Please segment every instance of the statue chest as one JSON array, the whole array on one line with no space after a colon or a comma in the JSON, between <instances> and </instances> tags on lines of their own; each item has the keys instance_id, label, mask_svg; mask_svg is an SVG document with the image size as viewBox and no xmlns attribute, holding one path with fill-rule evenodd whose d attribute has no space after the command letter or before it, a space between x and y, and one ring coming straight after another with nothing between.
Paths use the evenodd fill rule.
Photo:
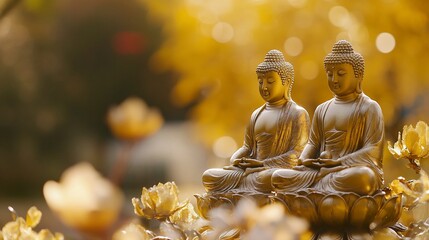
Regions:
<instances>
[{"instance_id":1,"label":"statue chest","mask_svg":"<svg viewBox=\"0 0 429 240\"><path fill-rule=\"evenodd\" d=\"M325 115L324 120L324 129L325 131L334 130L342 131L346 132L348 130L350 118L353 114L353 112L355 108L354 102L346 103L339 103L333 102L329 107Z\"/></svg>"},{"instance_id":2,"label":"statue chest","mask_svg":"<svg viewBox=\"0 0 429 240\"><path fill-rule=\"evenodd\" d=\"M256 135L259 134L264 133L275 134L277 130L277 124L281 110L280 108L278 109L264 109L258 116L256 121L254 130Z\"/></svg>"}]
</instances>

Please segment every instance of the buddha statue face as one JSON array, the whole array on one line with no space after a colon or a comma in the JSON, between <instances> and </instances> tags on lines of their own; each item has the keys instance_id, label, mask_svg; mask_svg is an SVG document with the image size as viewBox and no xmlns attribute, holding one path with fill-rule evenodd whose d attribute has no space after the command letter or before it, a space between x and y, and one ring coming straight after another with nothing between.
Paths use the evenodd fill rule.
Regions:
<instances>
[{"instance_id":1,"label":"buddha statue face","mask_svg":"<svg viewBox=\"0 0 429 240\"><path fill-rule=\"evenodd\" d=\"M262 97L266 102L273 103L284 98L287 100L291 100L290 96L294 78L294 72L293 67L290 63L285 61L283 54L278 50L273 49L269 51L266 55L264 61L258 65L256 71L259 83L259 92Z\"/></svg>"},{"instance_id":2,"label":"buddha statue face","mask_svg":"<svg viewBox=\"0 0 429 240\"><path fill-rule=\"evenodd\" d=\"M266 102L273 103L278 101L284 98L287 91L287 84L283 84L282 80L279 74L275 71L269 71L265 72L258 72L257 74L259 86L259 91L261 96Z\"/></svg>"},{"instance_id":3,"label":"buddha statue face","mask_svg":"<svg viewBox=\"0 0 429 240\"><path fill-rule=\"evenodd\" d=\"M334 94L338 96L345 96L352 93L362 93L361 84L364 73L364 59L359 53L355 52L352 46L347 40L341 40L334 44L331 54L330 52L325 58L324 61L325 70L327 74L329 87Z\"/></svg>"},{"instance_id":4,"label":"buddha statue face","mask_svg":"<svg viewBox=\"0 0 429 240\"><path fill-rule=\"evenodd\" d=\"M348 63L332 63L330 64L326 64L326 70L329 88L335 95L340 96L346 96L350 94L359 92L359 86L361 79L356 76L352 65Z\"/></svg>"}]
</instances>

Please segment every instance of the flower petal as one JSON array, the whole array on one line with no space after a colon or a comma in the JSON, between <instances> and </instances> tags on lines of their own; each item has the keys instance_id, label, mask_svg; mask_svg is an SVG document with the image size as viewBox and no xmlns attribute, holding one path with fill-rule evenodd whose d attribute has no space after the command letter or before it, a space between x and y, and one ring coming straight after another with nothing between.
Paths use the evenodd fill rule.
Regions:
<instances>
[{"instance_id":1,"label":"flower petal","mask_svg":"<svg viewBox=\"0 0 429 240\"><path fill-rule=\"evenodd\" d=\"M32 206L28 211L26 217L26 222L27 226L32 227L32 228L38 225L40 221L42 216L42 212L38 210L35 206Z\"/></svg>"},{"instance_id":2,"label":"flower petal","mask_svg":"<svg viewBox=\"0 0 429 240\"><path fill-rule=\"evenodd\" d=\"M350 210L349 223L352 227L361 228L369 225L374 218L377 213L379 207L376 201L372 197L368 196L364 196L355 201L355 202Z\"/></svg>"},{"instance_id":3,"label":"flower petal","mask_svg":"<svg viewBox=\"0 0 429 240\"><path fill-rule=\"evenodd\" d=\"M56 238L50 231L46 229L42 229L39 233L38 235L38 239L41 240L56 240Z\"/></svg>"},{"instance_id":4,"label":"flower petal","mask_svg":"<svg viewBox=\"0 0 429 240\"><path fill-rule=\"evenodd\" d=\"M394 144L394 146L392 146L390 141L386 142L388 143L388 149L393 156L398 159L402 157L401 154L401 150L398 146L398 143L399 141Z\"/></svg>"},{"instance_id":5,"label":"flower petal","mask_svg":"<svg viewBox=\"0 0 429 240\"><path fill-rule=\"evenodd\" d=\"M178 224L183 223L191 223L196 220L200 218L199 217L195 211L193 205L188 201L187 201L180 205L183 206L177 210L174 214L171 215L170 220L174 223Z\"/></svg>"},{"instance_id":6,"label":"flower petal","mask_svg":"<svg viewBox=\"0 0 429 240\"><path fill-rule=\"evenodd\" d=\"M2 229L2 234L5 240L6 239L18 239L18 237L20 234L20 225L18 221L13 221L4 225Z\"/></svg>"},{"instance_id":7,"label":"flower petal","mask_svg":"<svg viewBox=\"0 0 429 240\"><path fill-rule=\"evenodd\" d=\"M418 132L420 137L426 138L426 132L428 127L426 123L422 121L420 121L416 124L416 128L415 128L417 132Z\"/></svg>"},{"instance_id":8,"label":"flower petal","mask_svg":"<svg viewBox=\"0 0 429 240\"><path fill-rule=\"evenodd\" d=\"M380 229L385 227L390 226L397 222L400 216L401 210L402 197L400 196L393 196L384 203L375 217L373 222L369 225L371 230Z\"/></svg>"},{"instance_id":9,"label":"flower petal","mask_svg":"<svg viewBox=\"0 0 429 240\"><path fill-rule=\"evenodd\" d=\"M178 194L177 187L174 183L168 182L164 185L156 188L159 198L157 203L156 201L156 210L158 215L163 216L168 216L177 208L179 203L178 200Z\"/></svg>"},{"instance_id":10,"label":"flower petal","mask_svg":"<svg viewBox=\"0 0 429 240\"><path fill-rule=\"evenodd\" d=\"M153 199L155 198L156 200L156 196L152 196L151 191L145 188L142 189L141 201L143 205L143 208L148 209L150 209L155 212L155 207L156 207Z\"/></svg>"},{"instance_id":11,"label":"flower petal","mask_svg":"<svg viewBox=\"0 0 429 240\"><path fill-rule=\"evenodd\" d=\"M412 129L408 129L408 131L403 135L406 148L410 151L411 154L413 154L417 151L413 148L417 148L415 147L418 146L419 139L419 135L416 130ZM417 142L417 146L416 144Z\"/></svg>"},{"instance_id":12,"label":"flower petal","mask_svg":"<svg viewBox=\"0 0 429 240\"><path fill-rule=\"evenodd\" d=\"M132 203L134 207L134 213L139 216L143 216L145 215L141 206L138 198L132 198Z\"/></svg>"},{"instance_id":13,"label":"flower petal","mask_svg":"<svg viewBox=\"0 0 429 240\"><path fill-rule=\"evenodd\" d=\"M112 238L114 240L147 240L151 239L144 228L140 225L135 223L131 223L126 226L122 228L115 232Z\"/></svg>"}]
</instances>

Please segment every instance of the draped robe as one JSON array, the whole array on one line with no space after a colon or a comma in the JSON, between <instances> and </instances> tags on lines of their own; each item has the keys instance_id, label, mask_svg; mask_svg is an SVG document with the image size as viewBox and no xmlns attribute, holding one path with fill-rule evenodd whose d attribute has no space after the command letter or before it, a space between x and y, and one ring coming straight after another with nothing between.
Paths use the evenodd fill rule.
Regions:
<instances>
[{"instance_id":1,"label":"draped robe","mask_svg":"<svg viewBox=\"0 0 429 240\"><path fill-rule=\"evenodd\" d=\"M307 188L312 188L316 190L327 192L355 192L360 193L359 189L369 182L373 185L371 189L379 189L383 183L382 159L384 140L384 125L382 113L378 103L361 93L354 102L354 110L349 118L347 129L345 133L331 132L325 132L324 127L324 121L325 115L334 98L318 106L315 112L310 133L310 139L303 152L300 159L314 159L319 157L322 152L326 150L327 145L337 145L338 157L344 169L326 175L319 179L316 178L320 170L307 167L301 166L293 170L279 170L274 173L272 181L275 188L280 191L291 192ZM353 179L355 176L354 186L347 182L348 179ZM358 185L361 180L362 182L361 186ZM368 190L370 195L372 190ZM362 192L366 192L365 188Z\"/></svg>"},{"instance_id":2,"label":"draped robe","mask_svg":"<svg viewBox=\"0 0 429 240\"><path fill-rule=\"evenodd\" d=\"M271 175L276 169L283 168L291 168L296 165L299 156L308 140L309 128L309 117L307 111L290 100L283 105L277 119L276 134L262 133L255 136L255 125L259 115L266 108L265 104L253 112L249 125L247 127L243 146L236 152L239 152L237 158L244 157L254 159L263 160L263 167L253 168L247 168L250 173L243 169L238 167L231 169L224 169L220 168L208 169L203 175L203 184L208 192L253 192L257 191L262 192L269 192L273 190L271 183Z\"/></svg>"}]
</instances>

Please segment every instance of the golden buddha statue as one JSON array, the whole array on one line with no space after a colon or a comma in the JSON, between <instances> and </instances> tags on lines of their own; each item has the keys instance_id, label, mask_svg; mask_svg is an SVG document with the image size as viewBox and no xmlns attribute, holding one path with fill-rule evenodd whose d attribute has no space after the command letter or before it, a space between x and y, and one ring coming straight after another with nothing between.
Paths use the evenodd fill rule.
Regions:
<instances>
[{"instance_id":1,"label":"golden buddha statue","mask_svg":"<svg viewBox=\"0 0 429 240\"><path fill-rule=\"evenodd\" d=\"M291 92L294 79L293 65L285 61L283 54L277 50L272 50L267 53L263 62L258 65L256 71L259 84L259 93L266 103L253 112L245 134L244 145L233 154L230 160L230 165L223 168L207 169L201 179L205 188L209 193L226 193L259 192L268 193L272 191L271 176L276 169L283 168L292 168L296 165L300 154L308 140L309 126L310 121L307 111L291 100Z\"/></svg>"},{"instance_id":2,"label":"golden buddha statue","mask_svg":"<svg viewBox=\"0 0 429 240\"><path fill-rule=\"evenodd\" d=\"M362 56L354 51L350 43L344 40L340 40L333 47L332 52L325 57L324 64L330 90L335 94L334 98L319 105L315 111L310 132L310 138L298 161L299 165L293 169L283 169L273 172L272 181L275 190L286 192L292 192L303 189L312 189L323 192L332 193L352 192L361 195L371 195L383 185L382 157L384 141L384 125L382 113L380 106L363 93L361 87L364 71L364 60Z\"/></svg>"}]
</instances>

